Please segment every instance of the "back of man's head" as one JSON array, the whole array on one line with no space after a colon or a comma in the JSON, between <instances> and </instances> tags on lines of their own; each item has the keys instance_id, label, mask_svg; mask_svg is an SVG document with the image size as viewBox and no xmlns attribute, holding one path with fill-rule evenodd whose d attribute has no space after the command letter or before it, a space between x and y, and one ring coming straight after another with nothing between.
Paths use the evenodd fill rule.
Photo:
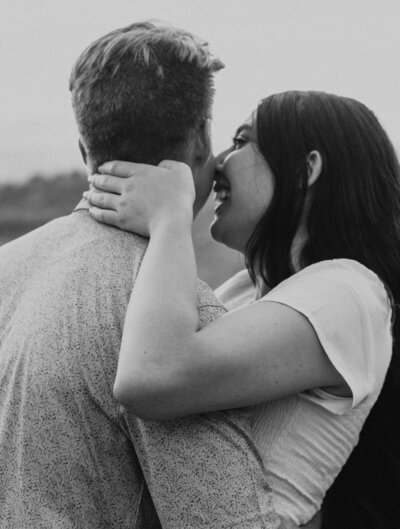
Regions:
<instances>
[{"instance_id":1,"label":"back of man's head","mask_svg":"<svg viewBox=\"0 0 400 529\"><path fill-rule=\"evenodd\" d=\"M95 168L105 161L113 159L156 164L165 158L187 161L187 141L192 131L200 127L210 115L213 96L213 73L224 67L222 63L209 52L207 43L183 30L153 22L142 22L113 31L94 42L81 54L73 68L70 79L73 106L82 142L88 157Z\"/></svg>"}]
</instances>

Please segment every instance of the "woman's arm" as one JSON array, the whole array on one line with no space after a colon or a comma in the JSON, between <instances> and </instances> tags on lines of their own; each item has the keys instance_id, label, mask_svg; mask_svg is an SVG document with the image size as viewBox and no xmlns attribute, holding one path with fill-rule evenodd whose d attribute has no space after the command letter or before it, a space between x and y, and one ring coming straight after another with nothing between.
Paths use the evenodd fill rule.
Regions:
<instances>
[{"instance_id":1,"label":"woman's arm","mask_svg":"<svg viewBox=\"0 0 400 529\"><path fill-rule=\"evenodd\" d=\"M174 163L162 179L159 168L152 168L139 175L135 164L129 164L135 175L127 180L120 180L118 192L112 199L113 207L109 213L96 209L91 212L99 220L119 226L117 218L124 219L124 228L150 235L150 242L141 266L129 304L126 317L117 375L114 390L116 398L138 416L151 419L164 419L210 411L244 406L284 396L315 387L331 387L345 395L347 386L326 355L312 326L306 317L288 306L262 301L232 312L199 330L196 300L197 275L191 232L191 205L194 197L181 187L187 186L187 174L182 173L175 181L168 179L176 169ZM104 176L94 177L93 183L99 188L111 190L113 178ZM92 203L112 206L102 194L92 192L89 197ZM118 173L117 167L105 166L108 172ZM125 177L130 173L125 167Z\"/></svg>"}]
</instances>

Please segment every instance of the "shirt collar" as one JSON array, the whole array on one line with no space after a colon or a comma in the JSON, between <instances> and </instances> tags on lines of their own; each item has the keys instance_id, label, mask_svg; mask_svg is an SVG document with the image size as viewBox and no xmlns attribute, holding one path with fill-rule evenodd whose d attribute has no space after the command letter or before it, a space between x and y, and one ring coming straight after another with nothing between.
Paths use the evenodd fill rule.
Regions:
<instances>
[{"instance_id":1,"label":"shirt collar","mask_svg":"<svg viewBox=\"0 0 400 529\"><path fill-rule=\"evenodd\" d=\"M75 212L81 210L89 210L90 208L88 201L84 198L82 198L73 211Z\"/></svg>"}]
</instances>

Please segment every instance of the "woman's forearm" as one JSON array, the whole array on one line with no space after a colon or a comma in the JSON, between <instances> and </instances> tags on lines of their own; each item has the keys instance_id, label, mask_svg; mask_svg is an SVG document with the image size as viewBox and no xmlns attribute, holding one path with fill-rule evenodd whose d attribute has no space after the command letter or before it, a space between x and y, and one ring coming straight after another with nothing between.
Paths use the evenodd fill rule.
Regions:
<instances>
[{"instance_id":1,"label":"woman's forearm","mask_svg":"<svg viewBox=\"0 0 400 529\"><path fill-rule=\"evenodd\" d=\"M146 399L150 398L154 403L154 392L158 390L161 402L163 390L167 392L169 382L173 385L175 377L180 376L176 366L182 366L182 355L186 354L186 346L198 328L198 317L196 305L197 279L197 272L191 232L191 219L180 218L163 223L153 231L134 286L134 290L129 303L126 316L114 393L117 399L132 410L143 416L146 406Z\"/></svg>"},{"instance_id":2,"label":"woman's forearm","mask_svg":"<svg viewBox=\"0 0 400 529\"><path fill-rule=\"evenodd\" d=\"M164 419L255 404L318 387L333 388L339 396L349 396L350 391L345 380L330 361L310 320L300 311L288 304L265 300L256 302L224 315L200 329L196 304L197 279L191 232L194 195L194 183L189 166L178 162L165 161L157 167L121 162L105 164L100 175L93 175L92 182L96 189L88 193L94 219L152 238L139 272L127 312L115 385L115 397L137 416L150 419ZM334 314L349 314L347 308Z\"/></svg>"}]
</instances>

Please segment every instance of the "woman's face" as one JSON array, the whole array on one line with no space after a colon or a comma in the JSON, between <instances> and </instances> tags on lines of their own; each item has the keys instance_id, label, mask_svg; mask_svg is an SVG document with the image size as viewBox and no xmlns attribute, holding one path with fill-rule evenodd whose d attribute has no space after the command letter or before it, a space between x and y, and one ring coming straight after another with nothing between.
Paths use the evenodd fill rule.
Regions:
<instances>
[{"instance_id":1,"label":"woman's face","mask_svg":"<svg viewBox=\"0 0 400 529\"><path fill-rule=\"evenodd\" d=\"M250 236L271 202L274 188L274 177L268 163L258 151L256 144L256 136L254 124L254 117L253 115L238 128L233 139L233 145L217 156L217 167L214 186L215 198L214 218L210 230L213 238L231 248L243 253Z\"/></svg>"}]
</instances>

